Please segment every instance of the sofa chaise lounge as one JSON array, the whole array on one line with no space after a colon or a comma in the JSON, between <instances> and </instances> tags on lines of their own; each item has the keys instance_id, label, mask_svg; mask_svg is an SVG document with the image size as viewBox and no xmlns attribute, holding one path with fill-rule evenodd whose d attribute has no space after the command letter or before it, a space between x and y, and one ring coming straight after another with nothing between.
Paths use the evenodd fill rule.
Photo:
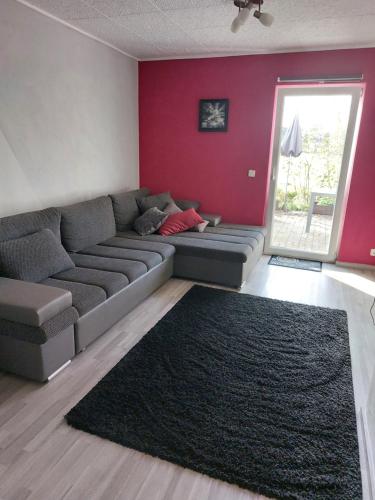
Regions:
<instances>
[{"instance_id":1,"label":"sofa chaise lounge","mask_svg":"<svg viewBox=\"0 0 375 500\"><path fill-rule=\"evenodd\" d=\"M40 381L48 380L68 363L77 354L108 329L172 276L211 282L232 287L240 287L263 252L264 228L218 223L217 217L206 216L215 226L207 227L204 233L183 233L172 236L149 235L140 236L132 230L133 221L139 216L138 202L149 195L149 189L139 190L106 196L68 206L20 214L0 219L0 369ZM46 260L44 245L36 255L29 250L27 238L44 234L52 235L72 261L69 268L43 276L43 267ZM11 263L21 268L29 265L32 278L15 279L4 271L1 259L2 252L11 253Z\"/></svg>"}]
</instances>

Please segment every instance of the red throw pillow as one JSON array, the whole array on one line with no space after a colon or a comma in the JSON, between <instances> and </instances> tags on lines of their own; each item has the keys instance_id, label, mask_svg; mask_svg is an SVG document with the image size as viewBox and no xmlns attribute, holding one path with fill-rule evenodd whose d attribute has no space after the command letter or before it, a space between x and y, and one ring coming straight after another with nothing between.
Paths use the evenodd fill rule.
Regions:
<instances>
[{"instance_id":1,"label":"red throw pillow","mask_svg":"<svg viewBox=\"0 0 375 500\"><path fill-rule=\"evenodd\" d=\"M158 231L161 235L166 236L174 234L185 231L189 229L198 224L204 222L200 215L196 212L194 208L189 209L178 213L173 214L169 216L164 224L160 227Z\"/></svg>"}]
</instances>

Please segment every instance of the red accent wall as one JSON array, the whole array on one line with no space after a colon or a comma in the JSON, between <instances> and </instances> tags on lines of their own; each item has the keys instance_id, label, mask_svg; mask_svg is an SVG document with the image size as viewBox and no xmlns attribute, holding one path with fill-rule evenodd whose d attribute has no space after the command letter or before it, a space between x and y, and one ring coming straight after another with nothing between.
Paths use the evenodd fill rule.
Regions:
<instances>
[{"instance_id":1,"label":"red accent wall","mask_svg":"<svg viewBox=\"0 0 375 500\"><path fill-rule=\"evenodd\" d=\"M267 186L269 175L269 156L275 87L278 76L300 77L324 74L343 74L364 73L367 86L361 125L341 244L338 259L343 261L374 264L374 259L369 256L369 249L375 246L375 49L350 50L247 56L188 60L141 62L139 74L140 136L140 185L148 186L155 192L170 190L174 197L200 200L203 211L221 213L224 219L231 222L260 225L264 223L267 200ZM198 103L200 98L230 98L228 133L198 133ZM247 178L247 170L256 168L256 178Z\"/></svg>"}]
</instances>

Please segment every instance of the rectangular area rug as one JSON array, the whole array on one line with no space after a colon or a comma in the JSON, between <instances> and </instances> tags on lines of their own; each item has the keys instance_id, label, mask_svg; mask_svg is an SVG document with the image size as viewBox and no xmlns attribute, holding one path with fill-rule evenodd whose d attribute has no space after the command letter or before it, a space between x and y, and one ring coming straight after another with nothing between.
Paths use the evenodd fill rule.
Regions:
<instances>
[{"instance_id":1,"label":"rectangular area rug","mask_svg":"<svg viewBox=\"0 0 375 500\"><path fill-rule=\"evenodd\" d=\"M353 500L362 498L359 458L346 312L342 311L274 300L199 286L194 286L152 329L66 416L67 422L74 427L188 468L274 498L287 499L326 499Z\"/></svg>"}]
</instances>

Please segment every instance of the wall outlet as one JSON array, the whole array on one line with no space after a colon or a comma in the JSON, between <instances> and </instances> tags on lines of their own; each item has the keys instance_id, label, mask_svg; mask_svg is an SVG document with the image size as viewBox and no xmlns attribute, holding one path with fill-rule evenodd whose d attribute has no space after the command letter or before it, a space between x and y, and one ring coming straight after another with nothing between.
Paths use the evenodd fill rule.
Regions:
<instances>
[{"instance_id":1,"label":"wall outlet","mask_svg":"<svg viewBox=\"0 0 375 500\"><path fill-rule=\"evenodd\" d=\"M248 177L254 178L256 174L256 171L254 170L248 170Z\"/></svg>"},{"instance_id":2,"label":"wall outlet","mask_svg":"<svg viewBox=\"0 0 375 500\"><path fill-rule=\"evenodd\" d=\"M370 250L370 256L371 256L375 257L375 248L371 249Z\"/></svg>"}]
</instances>

